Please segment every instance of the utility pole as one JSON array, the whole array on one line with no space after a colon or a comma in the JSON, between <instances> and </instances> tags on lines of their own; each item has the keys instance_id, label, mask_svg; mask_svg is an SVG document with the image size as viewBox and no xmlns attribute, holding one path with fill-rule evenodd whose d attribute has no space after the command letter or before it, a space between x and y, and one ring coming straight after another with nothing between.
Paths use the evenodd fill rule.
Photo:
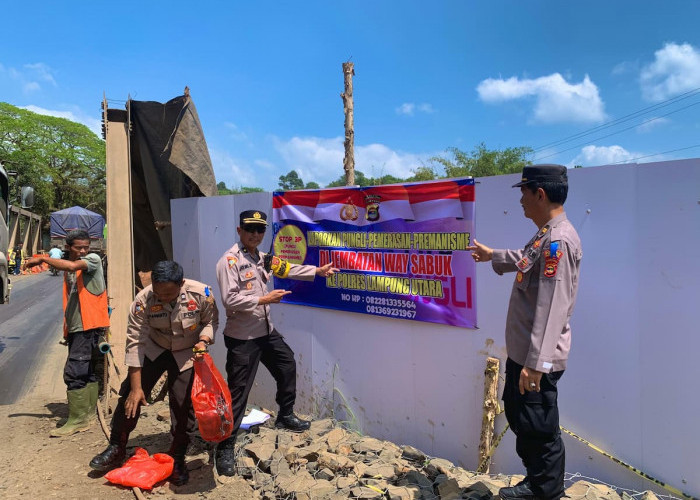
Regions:
<instances>
[{"instance_id":1,"label":"utility pole","mask_svg":"<svg viewBox=\"0 0 700 500\"><path fill-rule=\"evenodd\" d=\"M344 123L345 129L345 135L344 146L345 154L343 163L346 179L346 186L355 186L354 159L354 117L353 90L352 77L354 74L354 63L350 62L344 62L342 66L344 77L344 92L340 94L343 101L345 119Z\"/></svg>"}]
</instances>

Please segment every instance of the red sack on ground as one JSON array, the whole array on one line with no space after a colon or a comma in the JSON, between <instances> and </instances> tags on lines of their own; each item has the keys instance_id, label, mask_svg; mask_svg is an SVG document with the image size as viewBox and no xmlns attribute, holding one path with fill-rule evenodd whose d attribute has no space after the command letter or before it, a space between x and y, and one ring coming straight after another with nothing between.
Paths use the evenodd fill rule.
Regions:
<instances>
[{"instance_id":1,"label":"red sack on ground","mask_svg":"<svg viewBox=\"0 0 700 500\"><path fill-rule=\"evenodd\" d=\"M202 357L194 360L194 379L191 394L191 399L201 435L204 440L212 442L219 442L229 437L233 429L233 417L230 392L224 379L214 364L213 360L208 353L204 353Z\"/></svg>"},{"instance_id":2,"label":"red sack on ground","mask_svg":"<svg viewBox=\"0 0 700 500\"><path fill-rule=\"evenodd\" d=\"M149 456L148 452L142 448L136 448L135 454L121 467L108 472L104 477L112 483L130 487L136 487L149 490L157 483L166 479L172 474L174 459L167 454L159 453Z\"/></svg>"}]
</instances>

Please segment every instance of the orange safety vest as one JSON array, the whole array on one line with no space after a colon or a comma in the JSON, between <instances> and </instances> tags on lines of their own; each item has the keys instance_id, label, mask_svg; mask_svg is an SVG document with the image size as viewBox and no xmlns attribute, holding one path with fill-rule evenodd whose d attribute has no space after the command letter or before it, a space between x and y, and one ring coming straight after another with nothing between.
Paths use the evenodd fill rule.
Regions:
<instances>
[{"instance_id":1,"label":"orange safety vest","mask_svg":"<svg viewBox=\"0 0 700 500\"><path fill-rule=\"evenodd\" d=\"M104 328L109 327L108 301L106 288L100 295L93 295L84 285L82 275L83 270L76 270L76 284L80 308L83 331L99 328ZM67 277L64 275L63 292L63 305L64 313L68 302L69 292ZM68 334L68 326L64 316L64 339Z\"/></svg>"}]
</instances>

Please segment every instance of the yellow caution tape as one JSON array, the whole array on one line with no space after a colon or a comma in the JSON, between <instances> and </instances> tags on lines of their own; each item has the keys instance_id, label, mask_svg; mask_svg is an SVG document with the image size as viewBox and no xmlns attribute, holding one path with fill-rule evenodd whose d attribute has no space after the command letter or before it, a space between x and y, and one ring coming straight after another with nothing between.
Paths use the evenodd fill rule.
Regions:
<instances>
[{"instance_id":1,"label":"yellow caution tape","mask_svg":"<svg viewBox=\"0 0 700 500\"><path fill-rule=\"evenodd\" d=\"M681 497L693 500L698 500L698 499L684 492L679 489L667 484L632 466L617 458L562 426L559 427L562 431L588 446L594 450L605 456L614 462L633 472L639 476L652 482L672 493Z\"/></svg>"},{"instance_id":2,"label":"yellow caution tape","mask_svg":"<svg viewBox=\"0 0 700 500\"><path fill-rule=\"evenodd\" d=\"M496 449L509 427L509 424L507 424L501 432L492 443L491 447L489 451L477 468L475 472L481 472L485 471L485 467L492 456Z\"/></svg>"},{"instance_id":3,"label":"yellow caution tape","mask_svg":"<svg viewBox=\"0 0 700 500\"><path fill-rule=\"evenodd\" d=\"M674 494L678 496L692 500L700 500L698 498L686 493L679 489L662 481L657 479L650 475L632 466L610 454L564 427L560 426L561 430L596 451L618 464L631 471L641 477L648 480ZM506 426L493 442L491 448L476 470L478 472L482 472L508 429L510 425L506 424Z\"/></svg>"}]
</instances>

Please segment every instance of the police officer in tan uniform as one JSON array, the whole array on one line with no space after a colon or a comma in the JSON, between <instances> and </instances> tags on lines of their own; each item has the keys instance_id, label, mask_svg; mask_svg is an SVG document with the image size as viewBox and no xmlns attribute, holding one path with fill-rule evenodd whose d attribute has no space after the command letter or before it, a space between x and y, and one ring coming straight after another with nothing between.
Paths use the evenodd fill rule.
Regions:
<instances>
[{"instance_id":1,"label":"police officer in tan uniform","mask_svg":"<svg viewBox=\"0 0 700 500\"><path fill-rule=\"evenodd\" d=\"M522 250L494 250L474 240L474 246L469 247L476 262L491 261L495 273L516 272L506 322L506 346L507 350L506 379L503 395L506 417L516 437L516 450L526 468L527 474L524 480L516 486L500 489L499 496L504 500L557 499L564 495L565 450L560 433L557 400L557 383L565 370L571 341L570 319L576 300L582 251L578 234L567 218L563 206L568 194L567 168L560 165L535 165L524 167L521 181L513 186L521 189L521 203L525 216L534 222L539 230Z\"/></svg>"},{"instance_id":2,"label":"police officer in tan uniform","mask_svg":"<svg viewBox=\"0 0 700 500\"><path fill-rule=\"evenodd\" d=\"M224 332L224 340L228 350L226 366L228 384L231 394L234 419L234 428L231 437L218 444L216 454L216 467L220 475L234 476L234 446L236 434L243 418L248 397L260 362L270 371L277 384L276 401L280 407L275 426L297 432L307 430L311 423L298 418L293 412L296 395L296 364L293 352L273 325L270 316L270 304L279 303L283 297L292 292L279 289L268 292L268 285L274 273L278 277L312 281L317 275L324 277L339 271L328 264L322 267L291 264L257 250L262 241L267 227L267 215L261 211L247 210L240 214L240 225L237 229L240 241L227 250L216 265L217 278L227 316Z\"/></svg>"},{"instance_id":3,"label":"police officer in tan uniform","mask_svg":"<svg viewBox=\"0 0 700 500\"><path fill-rule=\"evenodd\" d=\"M138 294L131 306L128 323L125 360L130 372L121 388L119 401L114 413L110 444L103 452L92 459L89 466L96 470L105 471L121 466L126 456L126 447L130 433L136 426L142 405L147 405L146 396L164 372L168 374L168 382L172 443L169 453L175 460L171 483L178 485L185 484L189 478L184 459L190 435L194 430L194 416L191 400L191 391L193 380L193 361L193 351L205 351L213 342L218 323L218 311L212 292L208 286L193 280L183 279L183 268L175 261L162 261L155 264L151 276L152 283Z\"/></svg>"}]
</instances>

